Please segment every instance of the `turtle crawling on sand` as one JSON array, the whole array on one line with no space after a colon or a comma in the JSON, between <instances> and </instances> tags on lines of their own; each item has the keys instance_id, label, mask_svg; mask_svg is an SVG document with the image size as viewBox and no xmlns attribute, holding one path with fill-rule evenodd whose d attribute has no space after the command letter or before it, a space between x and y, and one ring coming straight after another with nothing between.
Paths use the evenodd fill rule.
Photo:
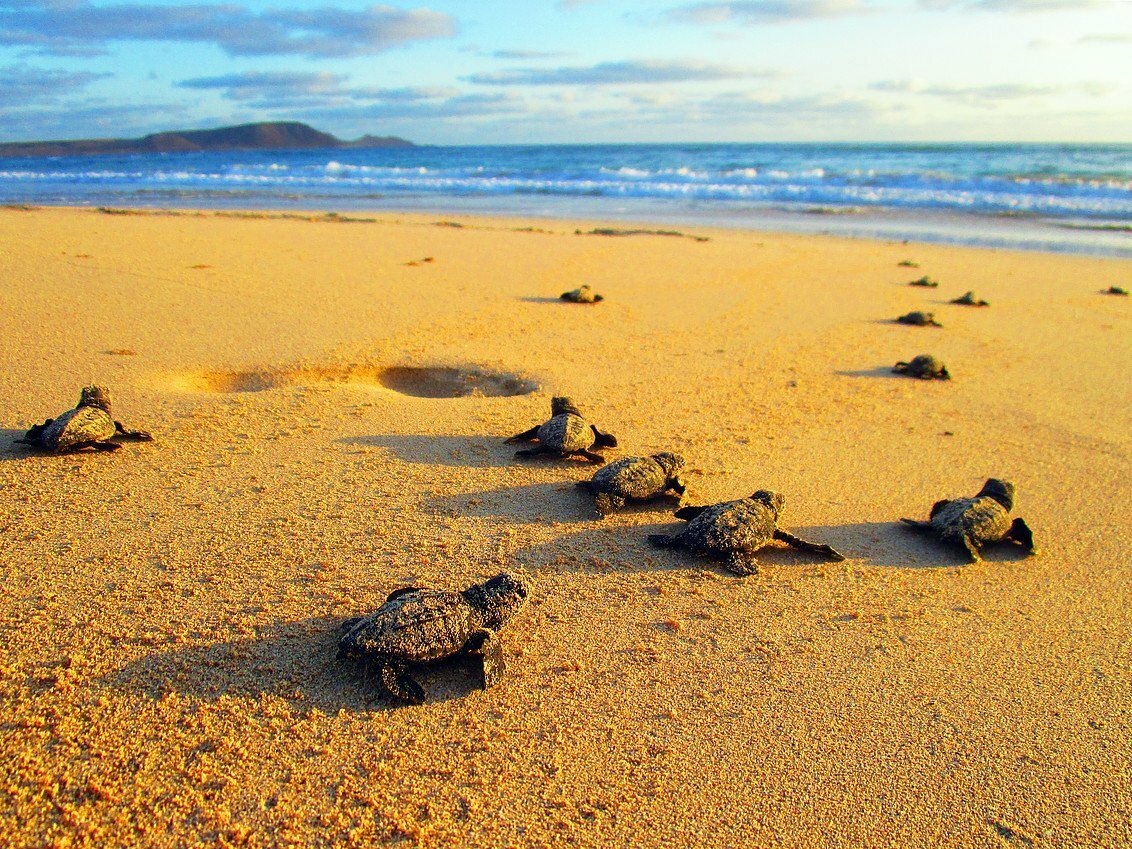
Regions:
<instances>
[{"instance_id":1,"label":"turtle crawling on sand","mask_svg":"<svg viewBox=\"0 0 1132 849\"><path fill-rule=\"evenodd\" d=\"M740 575L757 574L758 566L752 555L775 539L795 548L819 554L834 560L845 560L844 556L828 545L808 542L782 530L776 524L785 500L782 494L760 489L748 498L700 507L686 507L674 512L677 518L688 520L688 525L675 536L651 535L647 538L652 544L663 547L682 547L699 554L706 554L724 558L728 569Z\"/></svg>"},{"instance_id":2,"label":"turtle crawling on sand","mask_svg":"<svg viewBox=\"0 0 1132 849\"><path fill-rule=\"evenodd\" d=\"M929 379L950 380L951 377L945 365L932 355L925 354L916 356L909 362L897 362L891 372L901 374L920 379Z\"/></svg>"},{"instance_id":3,"label":"turtle crawling on sand","mask_svg":"<svg viewBox=\"0 0 1132 849\"><path fill-rule=\"evenodd\" d=\"M594 463L604 462L604 458L590 449L594 448L617 447L616 437L601 432L584 418L576 404L568 397L556 396L551 400L552 418L508 439L508 443L537 440L540 444L533 448L517 451L516 457L532 457L547 453L563 457L579 455Z\"/></svg>"},{"instance_id":4,"label":"turtle crawling on sand","mask_svg":"<svg viewBox=\"0 0 1132 849\"><path fill-rule=\"evenodd\" d=\"M986 544L1007 540L1020 544L1032 555L1036 553L1032 531L1020 517L1010 521L1009 514L1013 508L1015 487L1011 483L997 479L988 479L976 497L937 501L931 508L929 521L925 522L902 518L901 522L912 529L936 535L946 542L956 543L964 548L971 562L981 561L979 549Z\"/></svg>"},{"instance_id":5,"label":"turtle crawling on sand","mask_svg":"<svg viewBox=\"0 0 1132 849\"><path fill-rule=\"evenodd\" d=\"M990 305L988 301L976 298L975 293L971 290L963 295L951 301L952 304L984 307Z\"/></svg>"},{"instance_id":6,"label":"turtle crawling on sand","mask_svg":"<svg viewBox=\"0 0 1132 849\"><path fill-rule=\"evenodd\" d=\"M1113 285L1101 292L1105 294L1123 296L1129 296L1129 291L1119 286Z\"/></svg>"},{"instance_id":7,"label":"turtle crawling on sand","mask_svg":"<svg viewBox=\"0 0 1132 849\"><path fill-rule=\"evenodd\" d=\"M22 438L15 442L34 446L52 453L67 453L89 448L104 451L113 451L122 447L113 439L125 439L139 441L151 441L152 437L148 432L128 430L112 417L110 392L105 387L93 385L82 388L79 405L57 417L31 427Z\"/></svg>"},{"instance_id":8,"label":"turtle crawling on sand","mask_svg":"<svg viewBox=\"0 0 1132 849\"><path fill-rule=\"evenodd\" d=\"M602 295L594 293L592 289L587 283L578 288L561 294L560 299L568 302L588 304L593 304L605 300Z\"/></svg>"},{"instance_id":9,"label":"turtle crawling on sand","mask_svg":"<svg viewBox=\"0 0 1132 849\"><path fill-rule=\"evenodd\" d=\"M913 311L897 318L895 321L902 324L917 326L929 326L942 327L943 325L936 321L933 313L920 311Z\"/></svg>"},{"instance_id":10,"label":"turtle crawling on sand","mask_svg":"<svg viewBox=\"0 0 1132 849\"><path fill-rule=\"evenodd\" d=\"M341 627L338 659L362 660L368 667L377 666L383 687L394 697L415 704L423 704L426 695L422 687L407 671L408 665L431 662L463 654L477 654L482 660L482 686L485 690L498 682L505 670L505 662L497 633L523 605L530 591L530 580L507 573L502 573L481 584L476 584L461 592L450 592L411 587L395 590L378 610L367 616L347 620Z\"/></svg>"},{"instance_id":11,"label":"turtle crawling on sand","mask_svg":"<svg viewBox=\"0 0 1132 849\"><path fill-rule=\"evenodd\" d=\"M643 501L658 497L669 491L674 491L679 497L685 493L686 484L681 476L686 463L682 455L666 452L662 452L646 457L628 457L617 460L598 470L591 480L578 482L577 486L593 494L597 513L602 518L623 507L628 500Z\"/></svg>"},{"instance_id":12,"label":"turtle crawling on sand","mask_svg":"<svg viewBox=\"0 0 1132 849\"><path fill-rule=\"evenodd\" d=\"M939 282L926 275L925 276L909 282L910 286L931 288L935 288L939 286Z\"/></svg>"}]
</instances>

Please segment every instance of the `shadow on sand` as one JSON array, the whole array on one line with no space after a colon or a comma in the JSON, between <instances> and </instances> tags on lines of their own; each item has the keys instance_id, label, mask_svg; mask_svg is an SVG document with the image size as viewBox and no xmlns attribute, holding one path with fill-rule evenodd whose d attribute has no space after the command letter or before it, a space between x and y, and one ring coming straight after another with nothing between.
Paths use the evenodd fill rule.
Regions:
<instances>
[{"instance_id":1,"label":"shadow on sand","mask_svg":"<svg viewBox=\"0 0 1132 849\"><path fill-rule=\"evenodd\" d=\"M836 375L855 377L898 378L908 379L906 376L892 371L893 365L872 368L871 369L849 370L838 370L834 372Z\"/></svg>"},{"instance_id":2,"label":"shadow on sand","mask_svg":"<svg viewBox=\"0 0 1132 849\"><path fill-rule=\"evenodd\" d=\"M44 453L37 451L30 446L15 443L14 440L23 438L26 433L25 429L0 428L0 460L18 460Z\"/></svg>"},{"instance_id":3,"label":"shadow on sand","mask_svg":"<svg viewBox=\"0 0 1132 849\"><path fill-rule=\"evenodd\" d=\"M137 692L156 700L171 691L189 698L215 701L223 696L255 700L268 694L288 701L296 711L306 713L315 708L331 715L343 709L354 712L370 712L400 707L402 703L386 695L379 682L367 678L363 665L336 659L340 620L321 617L285 623L270 629L265 636L215 644L174 649L140 658L101 678L102 685ZM475 658L458 658L437 663L412 667L412 675L424 686L429 704L462 698L478 689Z\"/></svg>"},{"instance_id":4,"label":"shadow on sand","mask_svg":"<svg viewBox=\"0 0 1132 849\"><path fill-rule=\"evenodd\" d=\"M563 303L560 298L554 297L521 296L516 298L519 302L540 304L547 303Z\"/></svg>"},{"instance_id":5,"label":"shadow on sand","mask_svg":"<svg viewBox=\"0 0 1132 849\"><path fill-rule=\"evenodd\" d=\"M427 499L422 504L423 510L434 515L498 517L519 522L527 522L539 519L568 523L581 523L601 520L595 510L593 496L576 485L576 481L589 480L588 466L579 469L581 475L552 482L522 485ZM677 497L666 496L646 502L631 502L605 522L616 524L615 516L634 516L642 514L670 515L678 503Z\"/></svg>"},{"instance_id":6,"label":"shadow on sand","mask_svg":"<svg viewBox=\"0 0 1132 849\"><path fill-rule=\"evenodd\" d=\"M515 446L505 444L505 436L464 436L413 434L386 434L382 435L348 437L337 440L341 444L388 449L399 461L419 464L482 468L498 468L512 465L518 462L514 457Z\"/></svg>"}]
</instances>

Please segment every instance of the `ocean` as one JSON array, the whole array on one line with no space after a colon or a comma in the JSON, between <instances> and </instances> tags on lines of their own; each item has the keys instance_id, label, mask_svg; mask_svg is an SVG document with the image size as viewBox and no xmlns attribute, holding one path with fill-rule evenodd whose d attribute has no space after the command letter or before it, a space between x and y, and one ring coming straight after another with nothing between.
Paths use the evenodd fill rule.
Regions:
<instances>
[{"instance_id":1,"label":"ocean","mask_svg":"<svg viewBox=\"0 0 1132 849\"><path fill-rule=\"evenodd\" d=\"M683 144L435 147L226 152L0 159L0 204L223 209L285 209L340 212L415 211L739 227L1132 257L1132 145L1012 144Z\"/></svg>"}]
</instances>

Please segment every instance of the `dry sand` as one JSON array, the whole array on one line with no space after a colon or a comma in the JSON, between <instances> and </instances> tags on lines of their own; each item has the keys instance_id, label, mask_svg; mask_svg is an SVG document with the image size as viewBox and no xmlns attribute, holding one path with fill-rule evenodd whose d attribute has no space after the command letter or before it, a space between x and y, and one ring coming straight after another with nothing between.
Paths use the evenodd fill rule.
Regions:
<instances>
[{"instance_id":1,"label":"dry sand","mask_svg":"<svg viewBox=\"0 0 1132 849\"><path fill-rule=\"evenodd\" d=\"M1129 261L697 229L709 238L575 235L592 224L383 216L373 223L222 215L106 215L93 210L3 209L0 213L0 570L0 842L6 845L493 846L1122 846L1132 841L1132 549L1130 456L1132 301L1097 293L1132 281ZM761 574L739 579L711 561L648 547L645 534L677 528L664 501L599 521L573 483L594 471L582 462L517 463L502 438L543 420L558 393L572 394L621 444L609 457L679 449L693 466L687 503L722 501L770 487L788 495L783 525L849 555L834 565L782 548L763 552ZM500 687L480 693L465 662L424 670L427 706L395 707L335 658L338 622L377 607L392 588L414 583L457 589L505 568L530 572L536 597L503 634L509 670ZM899 516L924 518L935 499L974 494L989 475L1012 479L1041 551L1035 559L1010 546L989 549L982 565L898 527ZM124 424L153 431L157 440L109 454L45 457L8 444L32 423L67 409L92 380L111 386ZM485 389L541 387L517 397L416 398L449 369L478 369ZM953 382L921 382L889 375L892 363L927 351L947 361ZM594 307L558 303L558 293L588 282L608 300ZM945 329L896 326L890 319L913 309L933 309ZM969 288L993 303L987 310L945 304ZM942 281L935 291L904 285L925 272Z\"/></svg>"}]
</instances>

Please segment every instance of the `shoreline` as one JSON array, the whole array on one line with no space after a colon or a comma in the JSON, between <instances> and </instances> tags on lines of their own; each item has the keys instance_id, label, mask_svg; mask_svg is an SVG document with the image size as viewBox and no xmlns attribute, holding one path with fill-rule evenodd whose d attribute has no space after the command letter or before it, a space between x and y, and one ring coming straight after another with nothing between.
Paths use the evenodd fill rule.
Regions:
<instances>
[{"instance_id":1,"label":"shoreline","mask_svg":"<svg viewBox=\"0 0 1132 849\"><path fill-rule=\"evenodd\" d=\"M531 199L523 197L510 206L474 199L462 206L454 203L431 205L431 197L418 205L395 204L385 207L364 203L335 203L320 207L299 203L254 206L217 204L197 206L155 205L2 204L3 208L26 209L122 210L137 214L165 215L210 214L249 217L261 215L330 216L345 219L405 216L468 216L479 219L536 220L561 226L585 222L633 224L652 229L691 227L757 234L826 236L878 242L917 244L1124 260L1132 259L1132 232L1127 225L1107 223L1093 225L1042 219L1030 216L936 214L921 210L808 209L799 211L761 210L748 216L728 215L715 209L667 216L656 214L656 202L642 203L636 211L609 209L605 200L588 208L569 199L560 199L563 209L531 211Z\"/></svg>"}]
</instances>

